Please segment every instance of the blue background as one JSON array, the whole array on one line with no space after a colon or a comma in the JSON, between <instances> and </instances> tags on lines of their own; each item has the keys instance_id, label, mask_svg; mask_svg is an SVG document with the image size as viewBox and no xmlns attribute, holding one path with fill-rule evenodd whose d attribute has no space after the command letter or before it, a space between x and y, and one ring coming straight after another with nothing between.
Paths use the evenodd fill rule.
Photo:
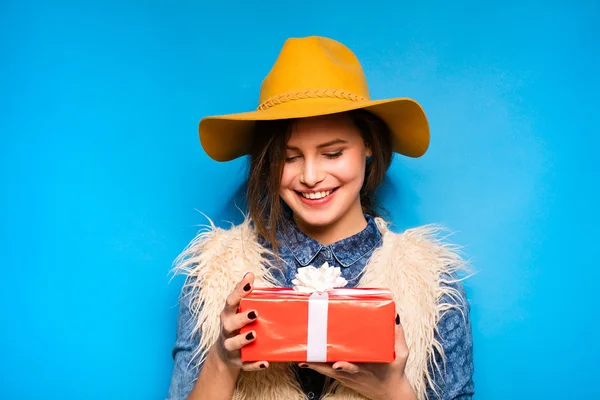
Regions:
<instances>
[{"instance_id":1,"label":"blue background","mask_svg":"<svg viewBox=\"0 0 600 400\"><path fill-rule=\"evenodd\" d=\"M4 1L0 6L0 166L2 194L0 198L0 399L164 399L170 380L178 295L183 279L168 275L173 260L206 220L197 209L224 226L223 220L240 221L233 196L244 179L244 160L221 164L211 161L200 148L196 128L201 116L250 110L256 106L259 87L286 38L317 34L336 38L354 50L364 65L373 98L410 96L423 103L433 129L431 150L419 160L396 157L380 198L399 229L437 221L457 232L451 240L462 244L477 273L468 283L475 341L476 385L478 399L535 399L600 398L597 288L599 277L597 262L599 212L598 124L599 12L598 1L505 1L493 6L483 2L383 2L379 5L347 0L334 2L135 2L131 1L55 2Z\"/></svg>"}]
</instances>

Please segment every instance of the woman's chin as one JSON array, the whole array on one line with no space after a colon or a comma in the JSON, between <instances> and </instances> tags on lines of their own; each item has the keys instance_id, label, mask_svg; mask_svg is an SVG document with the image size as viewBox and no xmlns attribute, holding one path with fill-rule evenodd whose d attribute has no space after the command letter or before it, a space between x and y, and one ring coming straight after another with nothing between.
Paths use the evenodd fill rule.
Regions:
<instances>
[{"instance_id":1,"label":"woman's chin","mask_svg":"<svg viewBox=\"0 0 600 400\"><path fill-rule=\"evenodd\" d=\"M331 225L335 220L335 216L330 213L308 212L299 212L295 213L297 218L306 226L315 227L325 227ZM318 215L322 213L324 215Z\"/></svg>"}]
</instances>

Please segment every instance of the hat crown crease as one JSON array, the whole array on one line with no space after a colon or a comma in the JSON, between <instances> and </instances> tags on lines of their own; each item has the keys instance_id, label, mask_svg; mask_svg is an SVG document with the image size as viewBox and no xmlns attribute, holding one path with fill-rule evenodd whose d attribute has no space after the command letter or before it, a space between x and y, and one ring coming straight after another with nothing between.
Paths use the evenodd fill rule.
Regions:
<instances>
[{"instance_id":1,"label":"hat crown crease","mask_svg":"<svg viewBox=\"0 0 600 400\"><path fill-rule=\"evenodd\" d=\"M329 98L357 101L370 98L366 78L359 61L351 50L344 45L332 39L317 37L298 39L287 39L275 63L263 82L261 87L258 110L262 110L284 102L304 99Z\"/></svg>"}]
</instances>

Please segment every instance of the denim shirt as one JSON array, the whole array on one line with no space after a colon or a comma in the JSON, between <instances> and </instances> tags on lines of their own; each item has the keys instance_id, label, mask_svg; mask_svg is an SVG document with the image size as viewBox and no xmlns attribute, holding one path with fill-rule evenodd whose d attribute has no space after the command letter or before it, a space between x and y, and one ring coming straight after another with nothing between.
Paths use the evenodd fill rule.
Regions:
<instances>
[{"instance_id":1,"label":"denim shirt","mask_svg":"<svg viewBox=\"0 0 600 400\"><path fill-rule=\"evenodd\" d=\"M340 267L343 276L348 282L347 287L354 287L358 282L361 272L367 263L374 250L382 244L381 234L373 218L366 214L367 227L357 234L327 246L323 246L300 231L293 222L289 222L278 231L278 238L281 244L278 249L279 255L287 267L284 271L272 268L272 273L283 287L291 287L297 268L309 265L319 266L326 262L331 266ZM436 337L443 347L446 358L445 368L440 355L436 353L436 361L441 367L441 372L432 367L431 371L438 395L428 386L428 398L447 400L451 399L470 400L474 394L473 373L472 335L467 303L464 318L460 310L452 309L446 312L439 321ZM188 294L184 288L180 297L179 314L176 340L172 353L174 360L174 368L168 396L168 400L183 400L189 395L199 374L199 370L190 365L192 354L199 342L198 334L190 338L193 323ZM308 399L320 399L325 381L324 376L310 369L295 368L298 380ZM464 295L464 287L459 282L452 285ZM453 298L443 298L443 302L456 303ZM264 240L260 243L267 248L272 247Z\"/></svg>"}]
</instances>

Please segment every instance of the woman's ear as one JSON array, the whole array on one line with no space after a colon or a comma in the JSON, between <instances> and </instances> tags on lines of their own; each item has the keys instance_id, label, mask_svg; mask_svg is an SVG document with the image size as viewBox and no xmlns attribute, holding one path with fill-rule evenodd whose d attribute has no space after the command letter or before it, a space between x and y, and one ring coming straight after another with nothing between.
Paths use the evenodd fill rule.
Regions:
<instances>
[{"instance_id":1,"label":"woman's ear","mask_svg":"<svg viewBox=\"0 0 600 400\"><path fill-rule=\"evenodd\" d=\"M368 146L367 145L365 150L366 154L366 157L372 157L372 151L370 147Z\"/></svg>"}]
</instances>

